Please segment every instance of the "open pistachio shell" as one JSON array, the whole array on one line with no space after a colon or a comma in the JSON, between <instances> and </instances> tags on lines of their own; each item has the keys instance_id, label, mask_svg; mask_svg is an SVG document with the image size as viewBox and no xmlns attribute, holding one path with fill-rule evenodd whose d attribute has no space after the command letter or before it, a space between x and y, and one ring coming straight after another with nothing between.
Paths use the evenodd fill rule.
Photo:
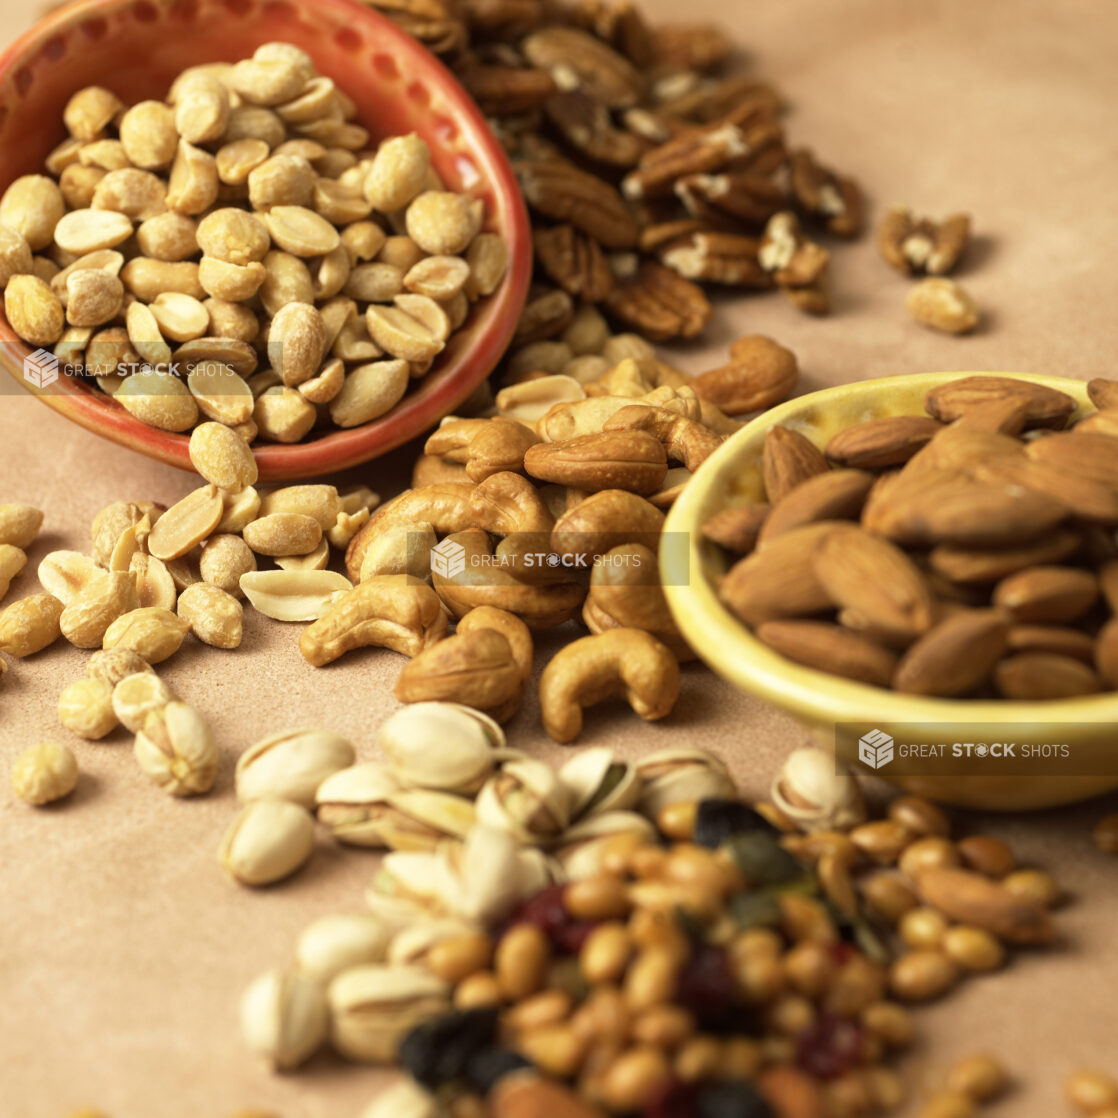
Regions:
<instances>
[{"instance_id":1,"label":"open pistachio shell","mask_svg":"<svg viewBox=\"0 0 1118 1118\"><path fill-rule=\"evenodd\" d=\"M633 807L639 801L642 778L632 764L617 759L611 750L605 747L594 747L578 753L560 769L559 778L571 795L571 818L577 820L592 815Z\"/></svg>"},{"instance_id":2,"label":"open pistachio shell","mask_svg":"<svg viewBox=\"0 0 1118 1118\"><path fill-rule=\"evenodd\" d=\"M525 758L506 763L482 788L477 801L477 817L480 824L507 831L520 843L535 844L552 840L561 835L570 821L570 793L551 766L537 760Z\"/></svg>"},{"instance_id":3,"label":"open pistachio shell","mask_svg":"<svg viewBox=\"0 0 1118 1118\"><path fill-rule=\"evenodd\" d=\"M489 717L464 705L441 702L423 702L409 705L399 710L383 723L378 732L378 742L391 768L401 781L409 785L466 794L476 792L491 774L495 763L494 750L505 748L505 738L500 726Z\"/></svg>"}]
</instances>

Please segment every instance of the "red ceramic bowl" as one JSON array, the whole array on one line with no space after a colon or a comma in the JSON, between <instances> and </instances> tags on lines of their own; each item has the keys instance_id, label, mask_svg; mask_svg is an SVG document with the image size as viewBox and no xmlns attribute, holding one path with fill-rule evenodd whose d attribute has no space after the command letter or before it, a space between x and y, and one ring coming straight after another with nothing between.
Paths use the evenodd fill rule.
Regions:
<instances>
[{"instance_id":1,"label":"red ceramic bowl","mask_svg":"<svg viewBox=\"0 0 1118 1118\"><path fill-rule=\"evenodd\" d=\"M505 155L467 94L436 58L382 16L350 0L84 0L50 15L0 55L0 192L19 175L42 172L44 157L65 137L61 111L74 91L94 83L108 87L127 103L165 96L173 79L186 67L210 61L236 61L267 41L284 40L298 45L353 99L374 139L415 131L429 144L435 168L452 189L467 190L487 202L487 229L500 234L510 247L510 270L498 291L475 307L467 324L453 336L431 372L387 415L362 427L328 432L295 445L263 444L254 448L262 480L282 480L309 477L348 468L382 454L429 429L471 394L492 370L508 344L526 297L531 268L531 228L516 181ZM90 431L163 462L189 470L188 438L145 426L93 386L65 376L46 389L27 384L22 363L30 351L0 313L0 365L45 403Z\"/></svg>"}]
</instances>

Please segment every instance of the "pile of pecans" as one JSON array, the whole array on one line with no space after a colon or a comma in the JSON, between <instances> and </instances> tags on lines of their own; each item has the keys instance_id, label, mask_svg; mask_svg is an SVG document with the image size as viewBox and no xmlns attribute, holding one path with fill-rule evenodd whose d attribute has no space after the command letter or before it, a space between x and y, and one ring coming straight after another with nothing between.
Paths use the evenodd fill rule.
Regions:
<instances>
[{"instance_id":1,"label":"pile of pecans","mask_svg":"<svg viewBox=\"0 0 1118 1118\"><path fill-rule=\"evenodd\" d=\"M800 221L839 238L855 237L861 229L863 204L856 182L820 163L809 149L789 146L781 122L782 100L774 88L733 66L734 45L721 29L695 25L649 26L635 3L451 0L367 0L445 58L483 110L511 156L534 218L537 284L521 327L522 342L558 337L580 305L601 305L612 318L654 341L696 337L711 317L711 305L701 284L727 285L739 291L781 289L802 310L823 314L829 307L826 280L830 252L810 238Z\"/></svg>"},{"instance_id":2,"label":"pile of pecans","mask_svg":"<svg viewBox=\"0 0 1118 1118\"><path fill-rule=\"evenodd\" d=\"M1068 698L1118 688L1118 423L1118 382L1095 379L1088 390L1098 410L1064 429L1077 404L1066 394L1024 380L976 376L951 381L927 393L926 416L886 416L838 432L822 450L796 430L774 427L764 441L763 473L768 502L722 509L704 527L704 535L736 558L719 586L723 603L765 643L793 661L862 682L919 695L1027 700Z\"/></svg>"},{"instance_id":3,"label":"pile of pecans","mask_svg":"<svg viewBox=\"0 0 1118 1118\"><path fill-rule=\"evenodd\" d=\"M425 143L414 134L387 139L373 152L351 101L297 48L284 42L260 46L251 59L194 67L179 75L164 102L150 100L128 107L103 87L77 91L64 110L69 136L46 160L49 174L17 178L0 199L0 276L6 316L19 337L79 367L134 416L157 428L181 433L207 418L227 426L245 441L297 442L321 427L354 427L391 412L413 381L426 375L476 300L493 293L507 270L508 246L494 233L483 232L484 202L444 188Z\"/></svg>"},{"instance_id":4,"label":"pile of pecans","mask_svg":"<svg viewBox=\"0 0 1118 1118\"><path fill-rule=\"evenodd\" d=\"M557 771L507 748L497 724L465 708L430 702L402 709L379 728L378 739L385 761L334 769L314 794L318 817L342 843L389 848L367 897L369 912L321 916L300 935L292 963L261 975L244 994L241 1020L248 1045L280 1069L298 1067L327 1040L350 1060L401 1065L413 1076L376 1096L365 1117L545 1114L566 1118L638 1113L649 1118L696 1113L751 1118L850 1118L895 1112L906 1090L888 1063L916 1037L907 1005L941 997L965 976L998 969L1012 947L1050 943L1059 888L1043 871L1020 869L1006 845L981 834L954 841L941 810L913 796L893 800L886 817L869 821L856 777L816 750L795 752L773 783L773 802L749 806L738 799L722 764L700 750L676 750L625 763L603 748L583 751ZM303 810L314 762L301 769L283 737L275 747L259 746L242 759L237 788L263 762L251 792L274 806ZM1008 1077L997 1059L979 1053L953 1068L921 1114L966 1116L1004 1091Z\"/></svg>"}]
</instances>

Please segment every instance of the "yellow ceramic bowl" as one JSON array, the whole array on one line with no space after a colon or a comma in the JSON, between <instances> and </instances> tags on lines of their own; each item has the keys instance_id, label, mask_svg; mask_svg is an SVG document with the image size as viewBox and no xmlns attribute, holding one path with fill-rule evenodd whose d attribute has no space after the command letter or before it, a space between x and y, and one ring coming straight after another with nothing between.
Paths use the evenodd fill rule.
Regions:
<instances>
[{"instance_id":1,"label":"yellow ceramic bowl","mask_svg":"<svg viewBox=\"0 0 1118 1118\"><path fill-rule=\"evenodd\" d=\"M865 381L828 389L789 401L752 420L705 462L673 507L666 521L661 563L667 598L678 626L703 660L732 683L795 716L826 747L834 750L836 723L888 723L899 742L974 741L967 733L980 724L1006 725L1023 738L1034 729L1060 727L1059 741L1072 747L1076 773L1097 775L944 775L944 761L918 762L906 757L903 777L884 768L877 774L909 790L951 804L993 810L1036 809L1075 802L1118 788L1118 693L1044 702L933 699L902 694L844 679L793 663L759 641L719 602L715 583L728 567L722 552L702 539L701 526L711 515L730 504L762 500L761 458L765 433L776 424L796 429L821 447L843 427L884 415L923 414L923 398L930 388L972 373L933 373ZM1063 391L1080 403L1073 420L1092 410L1083 382L1056 377L1014 375ZM668 545L668 533L686 533L687 546Z\"/></svg>"}]
</instances>

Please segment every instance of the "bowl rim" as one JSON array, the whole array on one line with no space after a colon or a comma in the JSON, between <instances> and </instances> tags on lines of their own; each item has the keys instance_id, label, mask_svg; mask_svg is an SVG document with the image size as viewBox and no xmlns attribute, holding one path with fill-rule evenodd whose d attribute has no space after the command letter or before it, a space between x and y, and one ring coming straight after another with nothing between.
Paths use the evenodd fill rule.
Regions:
<instances>
[{"instance_id":1,"label":"bowl rim","mask_svg":"<svg viewBox=\"0 0 1118 1118\"><path fill-rule=\"evenodd\" d=\"M489 189L507 219L501 230L509 250L509 265L500 286L485 299L487 330L463 340L465 353L445 369L436 369L384 416L353 428L332 430L321 436L291 444L263 443L252 448L262 481L295 480L337 472L368 462L429 431L483 383L507 350L529 293L533 260L530 218L510 161L483 115L459 81L438 58L382 14L354 0L319 0L298 6L305 17L333 11L341 20L373 27L388 50L406 62L409 57L421 59L453 106L470 151L484 152ZM144 424L107 396L102 400L92 387L63 376L45 389L26 382L21 364L34 350L11 330L6 318L0 313L0 366L21 388L84 429L146 457L194 474L189 455L189 433L169 432ZM0 86L10 80L29 56L41 53L55 37L86 22L135 5L139 0L77 0L43 17L0 52ZM147 0L164 9L172 8L177 0Z\"/></svg>"},{"instance_id":2,"label":"bowl rim","mask_svg":"<svg viewBox=\"0 0 1118 1118\"><path fill-rule=\"evenodd\" d=\"M721 602L704 573L704 541L700 530L714 495L737 469L744 451L754 448L770 428L797 417L806 407L817 407L840 396L874 396L903 379L907 385L926 389L967 376L995 376L1026 380L1065 392L1081 406L1089 406L1085 380L1028 373L959 371L910 374L851 382L796 397L755 417L711 455L685 488L666 518L660 556L665 593L672 615L686 639L709 666L740 689L756 695L810 724L862 723L875 720L903 724L968 721L974 723L1118 723L1118 692L1049 701L949 699L909 695L850 680L792 662L758 640ZM687 547L666 545L672 533L687 533Z\"/></svg>"}]
</instances>

